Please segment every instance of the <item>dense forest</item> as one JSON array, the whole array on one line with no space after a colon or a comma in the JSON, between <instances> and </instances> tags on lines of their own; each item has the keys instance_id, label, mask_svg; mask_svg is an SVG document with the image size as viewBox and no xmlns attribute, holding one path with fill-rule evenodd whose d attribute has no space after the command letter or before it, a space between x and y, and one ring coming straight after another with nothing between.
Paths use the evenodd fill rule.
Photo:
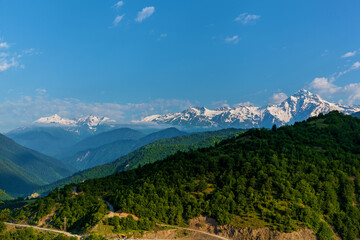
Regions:
<instances>
[{"instance_id":1,"label":"dense forest","mask_svg":"<svg viewBox=\"0 0 360 240\"><path fill-rule=\"evenodd\" d=\"M61 230L64 217L68 219L68 230L76 232L86 232L104 217L107 212L105 200L113 204L115 208L135 215L149 224L164 223L175 225L186 225L189 220L202 214L213 217L221 224L230 224L240 227L246 226L267 227L284 232L289 232L306 227L313 229L319 239L333 239L333 228L342 239L351 240L360 237L360 211L358 203L360 202L360 119L344 115L338 112L332 112L326 115L320 115L290 126L278 128L274 126L271 130L259 129L250 130L236 137L222 141L215 146L186 152L179 152L161 161L140 166L133 170L122 172L103 178L90 180L74 185L69 185L60 190L54 190L47 196L13 213L13 218L18 221L29 219L34 224L55 209L55 213L50 220L53 225ZM121 227L120 220L110 220L106 223ZM138 229L141 224L134 224Z\"/></svg>"}]
</instances>

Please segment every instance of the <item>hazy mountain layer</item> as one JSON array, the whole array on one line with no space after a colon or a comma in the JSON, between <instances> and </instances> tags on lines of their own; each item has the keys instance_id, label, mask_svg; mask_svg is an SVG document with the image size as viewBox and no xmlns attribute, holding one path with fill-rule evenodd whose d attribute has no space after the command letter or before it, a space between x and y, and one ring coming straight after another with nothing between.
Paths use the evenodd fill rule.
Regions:
<instances>
[{"instance_id":1,"label":"hazy mountain layer","mask_svg":"<svg viewBox=\"0 0 360 240\"><path fill-rule=\"evenodd\" d=\"M4 190L12 196L17 196L22 194L31 192L33 189L42 185L50 183L68 176L74 173L73 169L59 160L52 158L40 153L24 147L16 143L12 140L3 135L0 134L0 189Z\"/></svg>"},{"instance_id":2,"label":"hazy mountain layer","mask_svg":"<svg viewBox=\"0 0 360 240\"><path fill-rule=\"evenodd\" d=\"M79 172L70 177L58 181L47 186L42 187L36 191L42 193L50 191L55 188L71 183L77 183L87 179L91 179L103 177L126 170L132 169L140 165L144 165L150 163L163 159L170 155L174 154L179 151L186 151L199 148L212 146L222 140L236 135L243 131L238 129L225 129L223 130L206 132L189 135L180 136L167 139L159 140L144 146L112 162ZM160 137L164 137L158 133L154 133ZM171 132L177 132L173 129L170 129ZM166 130L160 132L165 133Z\"/></svg>"}]
</instances>

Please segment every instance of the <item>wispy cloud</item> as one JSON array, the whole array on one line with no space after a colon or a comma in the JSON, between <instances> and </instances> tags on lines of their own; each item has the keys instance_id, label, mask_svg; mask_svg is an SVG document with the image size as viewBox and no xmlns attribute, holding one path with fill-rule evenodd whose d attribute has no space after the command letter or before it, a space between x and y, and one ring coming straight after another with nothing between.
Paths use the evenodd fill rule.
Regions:
<instances>
[{"instance_id":1,"label":"wispy cloud","mask_svg":"<svg viewBox=\"0 0 360 240\"><path fill-rule=\"evenodd\" d=\"M229 105L227 101L228 100L220 100L218 101L213 101L211 104L212 106L216 108L229 107Z\"/></svg>"},{"instance_id":2,"label":"wispy cloud","mask_svg":"<svg viewBox=\"0 0 360 240\"><path fill-rule=\"evenodd\" d=\"M350 67L344 71L338 73L336 77L337 78L338 78L348 73L358 69L360 68L360 62L358 61L354 63L350 66L352 67Z\"/></svg>"},{"instance_id":3,"label":"wispy cloud","mask_svg":"<svg viewBox=\"0 0 360 240\"><path fill-rule=\"evenodd\" d=\"M16 61L15 57L13 57L9 59L6 57L1 57L0 55L0 72L3 72L13 67L18 66L18 62Z\"/></svg>"},{"instance_id":4,"label":"wispy cloud","mask_svg":"<svg viewBox=\"0 0 360 240\"><path fill-rule=\"evenodd\" d=\"M123 6L124 4L124 2L122 1L118 1L117 3L112 6L115 8L119 8Z\"/></svg>"},{"instance_id":5,"label":"wispy cloud","mask_svg":"<svg viewBox=\"0 0 360 240\"><path fill-rule=\"evenodd\" d=\"M100 102L90 103L84 102L78 99L50 99L45 89L37 89L38 95L35 97L24 96L16 100L0 103L0 114L1 118L0 129L2 131L7 131L20 126L28 124L41 117L57 114L63 117L72 118L76 118L82 116L91 114L101 116L105 116L117 121L119 123L128 123L132 121L137 121L144 117L154 114L162 114L180 111L192 105L191 101L178 99L171 99L167 100L163 99L158 99L147 102L139 103L129 103L125 104L111 103L104 103Z\"/></svg>"},{"instance_id":6,"label":"wispy cloud","mask_svg":"<svg viewBox=\"0 0 360 240\"><path fill-rule=\"evenodd\" d=\"M18 52L14 51L11 47L7 42L0 42L0 72L3 72L15 67L19 66L24 69L24 65L20 64L20 59L26 55L33 55L35 51L34 50L33 48L26 50L22 50Z\"/></svg>"},{"instance_id":7,"label":"wispy cloud","mask_svg":"<svg viewBox=\"0 0 360 240\"><path fill-rule=\"evenodd\" d=\"M273 104L279 104L289 97L284 93L282 92L278 93L272 94L274 95L270 98L270 102Z\"/></svg>"},{"instance_id":8,"label":"wispy cloud","mask_svg":"<svg viewBox=\"0 0 360 240\"><path fill-rule=\"evenodd\" d=\"M0 42L0 49L3 48L9 48L9 46L7 42Z\"/></svg>"},{"instance_id":9,"label":"wispy cloud","mask_svg":"<svg viewBox=\"0 0 360 240\"><path fill-rule=\"evenodd\" d=\"M37 90L36 88L36 92L40 95L43 95L47 93L47 91L48 90L39 88Z\"/></svg>"},{"instance_id":10,"label":"wispy cloud","mask_svg":"<svg viewBox=\"0 0 360 240\"><path fill-rule=\"evenodd\" d=\"M146 7L144 8L139 12L138 13L136 18L135 21L140 23L141 22L145 20L145 19L150 17L155 11L155 7L151 6L150 7Z\"/></svg>"},{"instance_id":11,"label":"wispy cloud","mask_svg":"<svg viewBox=\"0 0 360 240\"><path fill-rule=\"evenodd\" d=\"M240 40L238 35L233 35L235 36L225 38L225 42L229 44L237 44L239 41Z\"/></svg>"},{"instance_id":12,"label":"wispy cloud","mask_svg":"<svg viewBox=\"0 0 360 240\"><path fill-rule=\"evenodd\" d=\"M234 104L234 108L242 107L245 106L249 107L250 106L254 106L254 104L249 101L245 102L241 102L236 104Z\"/></svg>"},{"instance_id":13,"label":"wispy cloud","mask_svg":"<svg viewBox=\"0 0 360 240\"><path fill-rule=\"evenodd\" d=\"M360 83L351 83L344 86L340 86L335 83L339 78L353 71L360 69L360 62L356 61L349 67L345 70L340 72L336 72L329 77L320 77L314 78L312 82L308 85L309 89L313 90L313 91L321 96L328 98L336 97L338 98L342 98L340 102L343 102L343 98L349 104L354 104L354 102L360 100ZM352 52L348 55L354 54Z\"/></svg>"},{"instance_id":14,"label":"wispy cloud","mask_svg":"<svg viewBox=\"0 0 360 240\"><path fill-rule=\"evenodd\" d=\"M157 40L161 40L167 37L168 35L166 33L162 33L162 35L161 33Z\"/></svg>"},{"instance_id":15,"label":"wispy cloud","mask_svg":"<svg viewBox=\"0 0 360 240\"><path fill-rule=\"evenodd\" d=\"M333 85L334 79L330 80L328 78L322 77L320 78L315 78L310 84L310 89L314 90L318 93L322 95L327 94L333 94L341 90L341 87L339 87L334 84Z\"/></svg>"},{"instance_id":16,"label":"wispy cloud","mask_svg":"<svg viewBox=\"0 0 360 240\"><path fill-rule=\"evenodd\" d=\"M310 84L310 88L320 95L328 97L332 97L336 95L346 98L347 103L352 105L355 101L360 100L360 83L351 83L342 87L338 86L334 83L334 79L322 78L315 78Z\"/></svg>"},{"instance_id":17,"label":"wispy cloud","mask_svg":"<svg viewBox=\"0 0 360 240\"><path fill-rule=\"evenodd\" d=\"M256 15L247 13L243 13L241 14L233 20L236 22L239 22L245 25L247 24L256 23L257 20L260 19L261 16L260 15Z\"/></svg>"},{"instance_id":18,"label":"wispy cloud","mask_svg":"<svg viewBox=\"0 0 360 240\"><path fill-rule=\"evenodd\" d=\"M121 15L116 16L113 22L113 25L116 26L122 21L125 15L125 14Z\"/></svg>"},{"instance_id":19,"label":"wispy cloud","mask_svg":"<svg viewBox=\"0 0 360 240\"><path fill-rule=\"evenodd\" d=\"M348 52L343 55L342 54L342 58L347 58L355 56L357 53L357 51L351 51L353 52Z\"/></svg>"}]
</instances>

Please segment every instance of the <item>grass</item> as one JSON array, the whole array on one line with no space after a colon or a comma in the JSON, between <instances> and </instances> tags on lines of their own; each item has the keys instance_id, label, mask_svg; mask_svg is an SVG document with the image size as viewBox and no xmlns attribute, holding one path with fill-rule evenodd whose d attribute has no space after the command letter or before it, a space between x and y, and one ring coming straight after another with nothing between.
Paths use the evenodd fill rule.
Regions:
<instances>
[{"instance_id":1,"label":"grass","mask_svg":"<svg viewBox=\"0 0 360 240\"><path fill-rule=\"evenodd\" d=\"M267 223L256 213L252 213L250 214L244 214L239 216L235 215L232 215L230 225L231 225L237 228L245 228L256 229L260 228L269 227L268 223Z\"/></svg>"}]
</instances>

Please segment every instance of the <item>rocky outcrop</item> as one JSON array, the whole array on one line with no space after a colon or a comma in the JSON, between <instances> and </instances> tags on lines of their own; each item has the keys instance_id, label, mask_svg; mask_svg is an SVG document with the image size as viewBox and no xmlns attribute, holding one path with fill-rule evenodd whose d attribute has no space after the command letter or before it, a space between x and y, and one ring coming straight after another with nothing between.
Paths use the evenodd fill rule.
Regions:
<instances>
[{"instance_id":1,"label":"rocky outcrop","mask_svg":"<svg viewBox=\"0 0 360 240\"><path fill-rule=\"evenodd\" d=\"M225 237L229 239L254 240L316 240L316 237L313 231L309 229L302 229L295 232L289 233L283 233L266 228L252 229L248 228L242 229L236 228L231 225L227 225L221 226L217 224L216 220L209 218L205 216L201 216L192 220L191 219L190 228L216 234L220 236Z\"/></svg>"}]
</instances>

